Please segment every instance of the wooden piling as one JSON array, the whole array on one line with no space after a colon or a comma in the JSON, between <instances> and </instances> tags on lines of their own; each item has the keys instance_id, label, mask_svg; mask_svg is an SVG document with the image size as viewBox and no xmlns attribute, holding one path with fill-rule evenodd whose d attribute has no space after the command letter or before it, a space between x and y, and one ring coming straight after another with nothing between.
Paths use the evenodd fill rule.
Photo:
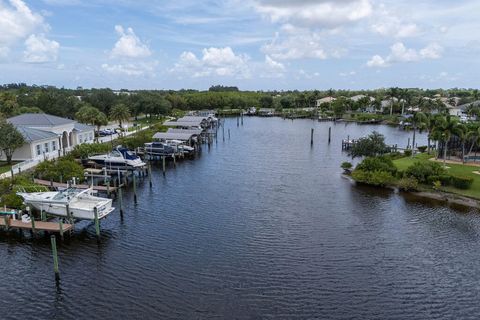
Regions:
<instances>
[{"instance_id":1,"label":"wooden piling","mask_svg":"<svg viewBox=\"0 0 480 320\"><path fill-rule=\"evenodd\" d=\"M133 173L133 184L134 200L135 205L137 202L137 198L136 177L135 173Z\"/></svg>"},{"instance_id":2,"label":"wooden piling","mask_svg":"<svg viewBox=\"0 0 480 320\"><path fill-rule=\"evenodd\" d=\"M162 156L162 166L163 174L165 177L166 167L166 161L165 156Z\"/></svg>"},{"instance_id":3,"label":"wooden piling","mask_svg":"<svg viewBox=\"0 0 480 320\"><path fill-rule=\"evenodd\" d=\"M243 113L241 116L241 124L243 127Z\"/></svg>"},{"instance_id":4,"label":"wooden piling","mask_svg":"<svg viewBox=\"0 0 480 320\"><path fill-rule=\"evenodd\" d=\"M123 201L122 190L121 186L118 190L118 195L120 210L120 214L123 215Z\"/></svg>"},{"instance_id":5,"label":"wooden piling","mask_svg":"<svg viewBox=\"0 0 480 320\"><path fill-rule=\"evenodd\" d=\"M71 213L69 208L69 204L67 202L66 207L66 209L67 219L69 223L72 223L72 218Z\"/></svg>"},{"instance_id":6,"label":"wooden piling","mask_svg":"<svg viewBox=\"0 0 480 320\"><path fill-rule=\"evenodd\" d=\"M152 176L151 165L149 161L148 163L148 171L149 185L151 189L152 187Z\"/></svg>"},{"instance_id":7,"label":"wooden piling","mask_svg":"<svg viewBox=\"0 0 480 320\"><path fill-rule=\"evenodd\" d=\"M53 259L54 266L55 280L57 281L60 279L59 274L59 268L57 251L56 240L55 235L51 235L51 244Z\"/></svg>"},{"instance_id":8,"label":"wooden piling","mask_svg":"<svg viewBox=\"0 0 480 320\"><path fill-rule=\"evenodd\" d=\"M5 226L5 231L8 231L9 227L9 219L8 215L6 215L4 216Z\"/></svg>"},{"instance_id":9,"label":"wooden piling","mask_svg":"<svg viewBox=\"0 0 480 320\"><path fill-rule=\"evenodd\" d=\"M175 169L176 167L176 157L174 152L173 157L173 162Z\"/></svg>"},{"instance_id":10,"label":"wooden piling","mask_svg":"<svg viewBox=\"0 0 480 320\"><path fill-rule=\"evenodd\" d=\"M237 127L239 127L239 117L237 115Z\"/></svg>"},{"instance_id":11,"label":"wooden piling","mask_svg":"<svg viewBox=\"0 0 480 320\"><path fill-rule=\"evenodd\" d=\"M110 180L108 180L107 183L106 188L107 186L107 197L110 197Z\"/></svg>"},{"instance_id":12,"label":"wooden piling","mask_svg":"<svg viewBox=\"0 0 480 320\"><path fill-rule=\"evenodd\" d=\"M35 223L35 219L33 215L31 213L30 216L32 227L32 234L36 235L34 234L36 234Z\"/></svg>"},{"instance_id":13,"label":"wooden piling","mask_svg":"<svg viewBox=\"0 0 480 320\"><path fill-rule=\"evenodd\" d=\"M95 228L97 238L101 237L100 236L100 224L98 214L98 208L96 207L94 207L94 212Z\"/></svg>"},{"instance_id":14,"label":"wooden piling","mask_svg":"<svg viewBox=\"0 0 480 320\"><path fill-rule=\"evenodd\" d=\"M224 125L222 125L222 133L223 143L225 140L225 134Z\"/></svg>"},{"instance_id":15,"label":"wooden piling","mask_svg":"<svg viewBox=\"0 0 480 320\"><path fill-rule=\"evenodd\" d=\"M230 141L230 129L228 129L228 137Z\"/></svg>"},{"instance_id":16,"label":"wooden piling","mask_svg":"<svg viewBox=\"0 0 480 320\"><path fill-rule=\"evenodd\" d=\"M311 128L311 145L313 145L313 140L314 132L314 128Z\"/></svg>"},{"instance_id":17,"label":"wooden piling","mask_svg":"<svg viewBox=\"0 0 480 320\"><path fill-rule=\"evenodd\" d=\"M64 236L63 225L63 221L60 217L59 222L59 227L61 239L63 240Z\"/></svg>"},{"instance_id":18,"label":"wooden piling","mask_svg":"<svg viewBox=\"0 0 480 320\"><path fill-rule=\"evenodd\" d=\"M328 144L332 143L331 142L331 127L329 127L328 136Z\"/></svg>"}]
</instances>

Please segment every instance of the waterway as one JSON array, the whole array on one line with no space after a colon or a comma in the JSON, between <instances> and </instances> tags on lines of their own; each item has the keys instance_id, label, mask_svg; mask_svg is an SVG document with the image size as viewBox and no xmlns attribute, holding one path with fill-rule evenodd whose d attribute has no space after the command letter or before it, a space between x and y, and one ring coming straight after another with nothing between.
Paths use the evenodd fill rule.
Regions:
<instances>
[{"instance_id":1,"label":"waterway","mask_svg":"<svg viewBox=\"0 0 480 320\"><path fill-rule=\"evenodd\" d=\"M405 147L411 134L392 127L349 124L318 123L311 120L283 120L279 118L246 118L238 128L234 119L227 120L225 142L220 131L218 141L209 148L205 146L197 159L181 161L175 170L170 164L164 178L159 165L153 169L153 188L149 189L148 180L140 181L137 206L129 189L124 195L125 214L122 219L117 211L102 223L101 241L97 242L93 225L79 223L75 237L59 243L60 283L55 284L49 237L33 240L0 233L0 319L353 319L477 319L480 313L480 215L470 209L449 208L431 201L422 201L389 191L356 186L341 176L340 163L350 159L341 150L341 139L362 137L374 130L384 134L388 143ZM310 147L310 128L315 128L314 146ZM426 136L421 134L417 136L418 145L426 144ZM328 127L332 127L332 142L327 144Z\"/></svg>"}]
</instances>

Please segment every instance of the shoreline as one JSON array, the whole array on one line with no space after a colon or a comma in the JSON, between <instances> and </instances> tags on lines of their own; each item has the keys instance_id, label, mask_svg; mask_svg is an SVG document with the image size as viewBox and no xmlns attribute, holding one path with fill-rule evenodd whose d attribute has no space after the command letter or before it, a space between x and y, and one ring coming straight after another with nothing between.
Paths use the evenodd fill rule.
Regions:
<instances>
[{"instance_id":1,"label":"shoreline","mask_svg":"<svg viewBox=\"0 0 480 320\"><path fill-rule=\"evenodd\" d=\"M421 198L433 200L436 200L444 204L453 204L476 209L480 209L480 200L475 199L464 196L454 194L442 191L399 191L398 187L392 186L386 186L382 187L370 185L368 186L374 187L388 189L400 194L402 193ZM353 178L348 175L342 173L342 177L349 180L351 182L356 184L356 182Z\"/></svg>"}]
</instances>

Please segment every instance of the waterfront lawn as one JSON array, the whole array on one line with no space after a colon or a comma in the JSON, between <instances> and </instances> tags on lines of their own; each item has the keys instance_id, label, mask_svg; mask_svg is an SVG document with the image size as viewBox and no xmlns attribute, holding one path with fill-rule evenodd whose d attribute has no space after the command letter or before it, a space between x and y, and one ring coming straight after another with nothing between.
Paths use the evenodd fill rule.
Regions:
<instances>
[{"instance_id":1,"label":"waterfront lawn","mask_svg":"<svg viewBox=\"0 0 480 320\"><path fill-rule=\"evenodd\" d=\"M5 162L4 161L0 161L0 174L10 171L11 167L11 166L16 163L12 162L12 165L9 165Z\"/></svg>"},{"instance_id":2,"label":"waterfront lawn","mask_svg":"<svg viewBox=\"0 0 480 320\"><path fill-rule=\"evenodd\" d=\"M455 164L447 163L447 172L453 175L467 176L473 178L473 183L470 189L464 190L455 188L451 186L442 187L442 190L448 192L466 196L478 199L480 199L480 175L472 173L475 171L480 171L479 167L470 166L459 164ZM413 157L406 157L399 159L393 161L395 165L399 171L403 171L413 164L418 161L428 161L432 156L425 153L421 153L412 158Z\"/></svg>"}]
</instances>

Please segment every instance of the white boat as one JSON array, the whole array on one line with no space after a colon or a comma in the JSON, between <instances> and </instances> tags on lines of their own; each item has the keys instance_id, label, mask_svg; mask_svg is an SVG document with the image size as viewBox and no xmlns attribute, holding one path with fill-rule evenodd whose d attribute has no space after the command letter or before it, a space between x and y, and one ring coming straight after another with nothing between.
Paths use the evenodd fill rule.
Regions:
<instances>
[{"instance_id":1,"label":"white boat","mask_svg":"<svg viewBox=\"0 0 480 320\"><path fill-rule=\"evenodd\" d=\"M174 148L176 152L181 152L185 154L192 154L195 150L194 148L184 144L184 142L179 140L166 140L166 143Z\"/></svg>"},{"instance_id":2,"label":"white boat","mask_svg":"<svg viewBox=\"0 0 480 320\"><path fill-rule=\"evenodd\" d=\"M95 220L94 208L97 208L98 218L101 219L105 217L112 212L115 208L112 207L112 199L108 199L91 195L92 189L79 190L74 188L70 188L62 191L52 192L39 192L29 193L19 192L18 195L24 199L25 204L29 205L37 209L52 215L67 217L67 204L68 204L70 212L73 218L81 220Z\"/></svg>"},{"instance_id":3,"label":"white boat","mask_svg":"<svg viewBox=\"0 0 480 320\"><path fill-rule=\"evenodd\" d=\"M106 154L91 156L88 159L98 164L106 166L112 168L136 168L141 167L146 165L138 156L134 154L126 148L119 146L111 152Z\"/></svg>"}]
</instances>

